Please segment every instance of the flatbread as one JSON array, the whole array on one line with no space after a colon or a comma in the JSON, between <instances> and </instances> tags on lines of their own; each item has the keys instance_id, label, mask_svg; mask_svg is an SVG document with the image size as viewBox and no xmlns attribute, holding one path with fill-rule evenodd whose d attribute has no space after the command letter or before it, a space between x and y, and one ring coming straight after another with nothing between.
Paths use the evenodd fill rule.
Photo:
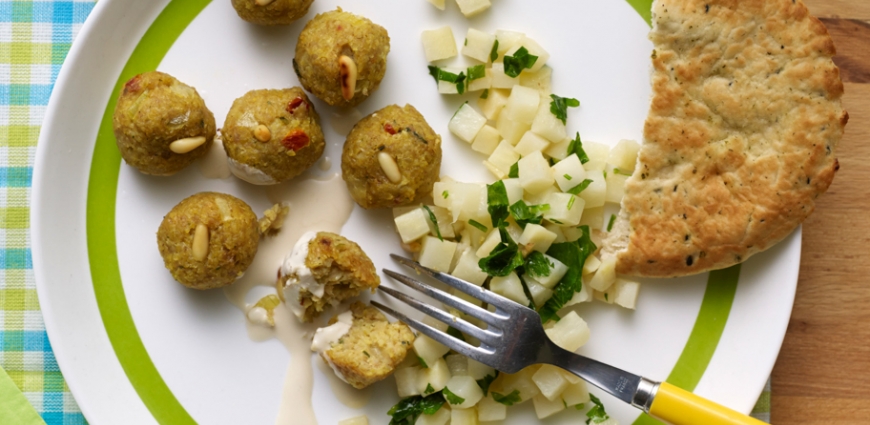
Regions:
<instances>
[{"instance_id":1,"label":"flatbread","mask_svg":"<svg viewBox=\"0 0 870 425\"><path fill-rule=\"evenodd\" d=\"M815 199L828 189L839 166L834 153L849 117L840 104L844 85L831 58L836 50L824 25L798 0L658 0L653 6L652 99L637 167L626 183L626 192L615 228L604 242L603 256L616 256L618 273L637 276L663 277L688 275L730 266L772 246L789 234L814 210Z\"/></svg>"}]
</instances>

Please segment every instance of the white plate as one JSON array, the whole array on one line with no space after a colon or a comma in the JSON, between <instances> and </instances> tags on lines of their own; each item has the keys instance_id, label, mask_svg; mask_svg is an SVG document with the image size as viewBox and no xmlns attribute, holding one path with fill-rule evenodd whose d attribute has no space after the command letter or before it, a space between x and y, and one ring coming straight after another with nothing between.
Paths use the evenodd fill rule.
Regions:
<instances>
[{"instance_id":1,"label":"white plate","mask_svg":"<svg viewBox=\"0 0 870 425\"><path fill-rule=\"evenodd\" d=\"M259 28L238 20L228 1L189 0L161 1L113 0L98 3L66 60L52 96L37 150L32 216L34 269L47 330L61 370L90 424L202 423L207 424L274 424L289 355L278 342L254 343L247 338L241 314L217 291L202 293L183 289L166 273L154 244L154 234L163 214L184 197L206 189L235 193L261 211L267 204L260 190L235 180L206 180L193 168L169 178L149 178L121 164L105 113L115 87L136 73L158 68L197 88L220 124L234 99L250 89L299 85L290 65L301 22L286 28ZM498 0L491 11L470 21L461 17L453 3L441 13L423 0L375 0L341 5L386 27L392 38L388 73L380 89L358 109L365 115L390 103L414 103L445 141L442 173L467 181L488 181L479 156L447 132L446 123L462 100L438 95L426 68L419 37L420 30L451 24L460 43L468 26L491 32L501 28L525 31L551 52L555 93L581 99L583 106L570 112L569 129L582 132L584 139L612 143L624 138L640 140L649 94L647 25L625 0L591 2ZM708 275L645 283L636 313L601 305L584 305L579 312L591 325L593 336L583 353L654 379L668 379L744 412L752 407L775 361L791 311L800 257L800 232L743 265L738 284L725 273L714 274L707 286ZM386 253L399 250L388 215L355 209L343 233L361 244L379 267L391 265ZM315 370L314 405L322 425L360 413L335 401L319 370ZM395 400L392 379L377 385L378 394L365 410L373 424L387 423L386 410ZM317 102L328 143L326 155L338 159L342 140L331 123L345 120ZM608 411L625 425L637 419L637 411L604 397ZM530 404L514 408L514 424L534 421ZM335 0L316 0L308 16L335 8ZM565 412L547 423L578 423L580 412Z\"/></svg>"}]
</instances>

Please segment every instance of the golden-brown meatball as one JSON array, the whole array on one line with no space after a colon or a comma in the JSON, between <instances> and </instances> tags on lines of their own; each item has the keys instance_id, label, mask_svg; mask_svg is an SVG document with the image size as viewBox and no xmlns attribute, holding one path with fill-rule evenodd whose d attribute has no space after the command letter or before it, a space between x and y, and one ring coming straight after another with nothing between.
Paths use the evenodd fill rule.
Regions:
<instances>
[{"instance_id":1,"label":"golden-brown meatball","mask_svg":"<svg viewBox=\"0 0 870 425\"><path fill-rule=\"evenodd\" d=\"M232 0L232 4L239 16L245 21L260 25L287 25L297 20L306 14L313 0Z\"/></svg>"}]
</instances>

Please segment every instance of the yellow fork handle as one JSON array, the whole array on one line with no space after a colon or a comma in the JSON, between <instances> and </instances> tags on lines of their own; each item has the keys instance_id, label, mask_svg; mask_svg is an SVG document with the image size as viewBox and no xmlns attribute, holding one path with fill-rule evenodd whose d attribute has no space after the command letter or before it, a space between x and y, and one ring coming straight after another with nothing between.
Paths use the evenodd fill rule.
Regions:
<instances>
[{"instance_id":1,"label":"yellow fork handle","mask_svg":"<svg viewBox=\"0 0 870 425\"><path fill-rule=\"evenodd\" d=\"M763 422L710 401L666 382L662 382L656 393L649 411L651 416L675 425L768 425Z\"/></svg>"}]
</instances>

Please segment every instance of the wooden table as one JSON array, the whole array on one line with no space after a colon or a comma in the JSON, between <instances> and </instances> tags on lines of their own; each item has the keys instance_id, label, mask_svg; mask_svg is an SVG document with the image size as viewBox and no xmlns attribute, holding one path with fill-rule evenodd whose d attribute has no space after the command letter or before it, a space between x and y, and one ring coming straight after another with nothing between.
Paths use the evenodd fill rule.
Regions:
<instances>
[{"instance_id":1,"label":"wooden table","mask_svg":"<svg viewBox=\"0 0 870 425\"><path fill-rule=\"evenodd\" d=\"M805 0L811 11L827 25L838 51L835 61L839 66L845 86L844 104L851 117L837 154L841 168L827 194L821 196L816 210L804 224L802 265L794 308L782 349L772 375L772 424L870 424L870 163L870 110L870 0Z\"/></svg>"}]
</instances>

